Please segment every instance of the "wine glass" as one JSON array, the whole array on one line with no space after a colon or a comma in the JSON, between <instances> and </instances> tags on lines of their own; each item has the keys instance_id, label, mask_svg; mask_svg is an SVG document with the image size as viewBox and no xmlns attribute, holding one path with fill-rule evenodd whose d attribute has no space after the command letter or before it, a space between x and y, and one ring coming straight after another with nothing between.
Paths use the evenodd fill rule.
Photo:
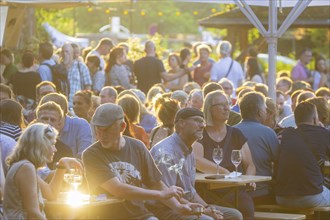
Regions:
<instances>
[{"instance_id":1,"label":"wine glass","mask_svg":"<svg viewBox=\"0 0 330 220\"><path fill-rule=\"evenodd\" d=\"M218 147L213 149L213 156L212 154L214 162L217 164L217 176L219 176L219 166L223 158L223 149L218 146Z\"/></svg>"},{"instance_id":2,"label":"wine glass","mask_svg":"<svg viewBox=\"0 0 330 220\"><path fill-rule=\"evenodd\" d=\"M74 191L77 191L78 187L82 184L82 175L79 169L74 169L74 171L72 179L72 183L71 183L74 189Z\"/></svg>"},{"instance_id":3,"label":"wine glass","mask_svg":"<svg viewBox=\"0 0 330 220\"><path fill-rule=\"evenodd\" d=\"M234 164L236 172L236 177L238 176L237 172L237 168L240 163L241 163L242 159L242 155L240 150L232 150L231 157L231 162Z\"/></svg>"},{"instance_id":4,"label":"wine glass","mask_svg":"<svg viewBox=\"0 0 330 220\"><path fill-rule=\"evenodd\" d=\"M70 169L69 172L64 174L64 181L69 184L69 185L73 187L74 191L78 191L77 190L79 186L80 184L81 186L82 180L82 176L79 170L77 169Z\"/></svg>"},{"instance_id":5,"label":"wine glass","mask_svg":"<svg viewBox=\"0 0 330 220\"><path fill-rule=\"evenodd\" d=\"M73 171L74 173L73 169L70 169L69 172L64 174L64 181L70 185L71 185L71 184L73 180Z\"/></svg>"}]
</instances>

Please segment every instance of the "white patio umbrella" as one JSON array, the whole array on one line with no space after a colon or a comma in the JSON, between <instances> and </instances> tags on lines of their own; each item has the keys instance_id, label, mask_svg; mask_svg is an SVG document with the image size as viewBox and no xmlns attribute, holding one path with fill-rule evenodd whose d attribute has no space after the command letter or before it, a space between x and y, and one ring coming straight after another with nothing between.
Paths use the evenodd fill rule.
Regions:
<instances>
[{"instance_id":1,"label":"white patio umbrella","mask_svg":"<svg viewBox=\"0 0 330 220\"><path fill-rule=\"evenodd\" d=\"M308 6L323 6L330 7L330 0L173 0L179 2L191 2L208 3L231 4L235 4L239 7L242 12L249 20L259 31L266 39L268 44L268 52L269 56L268 61L269 69L268 74L268 78L269 96L274 99L276 98L276 92L275 88L276 80L276 66L277 44L278 38L282 36L290 26ZM268 25L268 29L267 31L260 21L251 8L250 5L257 6L263 6L268 7L269 14ZM278 29L277 20L277 13L278 7L292 7L291 11L286 18L280 27Z\"/></svg>"}]
</instances>

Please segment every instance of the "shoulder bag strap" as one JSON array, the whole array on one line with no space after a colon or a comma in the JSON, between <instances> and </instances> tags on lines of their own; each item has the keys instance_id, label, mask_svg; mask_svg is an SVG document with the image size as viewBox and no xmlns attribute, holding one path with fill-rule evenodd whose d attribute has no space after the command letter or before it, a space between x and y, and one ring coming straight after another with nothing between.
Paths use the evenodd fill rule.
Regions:
<instances>
[{"instance_id":1,"label":"shoulder bag strap","mask_svg":"<svg viewBox=\"0 0 330 220\"><path fill-rule=\"evenodd\" d=\"M232 68L234 61L232 58L230 66L225 76L225 78L227 78Z\"/></svg>"}]
</instances>

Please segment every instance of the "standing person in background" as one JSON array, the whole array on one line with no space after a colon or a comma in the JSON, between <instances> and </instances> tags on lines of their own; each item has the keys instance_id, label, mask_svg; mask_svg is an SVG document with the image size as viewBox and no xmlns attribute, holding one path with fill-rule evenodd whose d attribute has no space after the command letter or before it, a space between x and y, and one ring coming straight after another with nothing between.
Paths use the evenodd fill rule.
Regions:
<instances>
[{"instance_id":1,"label":"standing person in background","mask_svg":"<svg viewBox=\"0 0 330 220\"><path fill-rule=\"evenodd\" d=\"M253 57L247 57L245 60L246 71L247 79L247 80L258 83L265 83L264 76L263 78L262 72L258 63L257 58Z\"/></svg>"},{"instance_id":2,"label":"standing person in background","mask_svg":"<svg viewBox=\"0 0 330 220\"><path fill-rule=\"evenodd\" d=\"M128 67L129 71L133 73L134 67L134 62L132 60L128 59L126 59L126 62L124 64ZM117 46L123 47L125 49L127 56L129 52L129 45L127 43L123 42L119 43Z\"/></svg>"},{"instance_id":3,"label":"standing person in background","mask_svg":"<svg viewBox=\"0 0 330 220\"><path fill-rule=\"evenodd\" d=\"M176 74L168 74L165 69L162 61L156 57L156 49L155 44L151 41L147 41L145 44L145 50L146 56L138 60L134 64L134 72L137 78L137 88L146 94L147 94L149 90L154 84L161 83L161 80L168 81L184 75L185 73L183 70Z\"/></svg>"},{"instance_id":4,"label":"standing person in background","mask_svg":"<svg viewBox=\"0 0 330 220\"><path fill-rule=\"evenodd\" d=\"M193 80L199 84L201 86L210 80L210 73L212 66L213 63L209 60L210 53L212 52L210 48L205 44L202 44L197 47L197 52L199 64L197 66L194 70L193 73Z\"/></svg>"},{"instance_id":5,"label":"standing person in background","mask_svg":"<svg viewBox=\"0 0 330 220\"><path fill-rule=\"evenodd\" d=\"M105 75L103 70L102 72L102 69L100 65L100 60L98 56L94 55L90 55L86 60L86 64L90 72L92 80L92 89L95 95L99 95L100 92L103 87L104 87L105 83Z\"/></svg>"},{"instance_id":6,"label":"standing person in background","mask_svg":"<svg viewBox=\"0 0 330 220\"><path fill-rule=\"evenodd\" d=\"M307 67L307 66L310 62L312 59L312 50L309 48L304 48L299 54L299 59L296 65L297 66L294 66L291 72L291 76L294 82L295 81L299 81L299 80L307 82L311 84L312 82L313 84L313 75L312 77L311 72Z\"/></svg>"},{"instance_id":7,"label":"standing person in background","mask_svg":"<svg viewBox=\"0 0 330 220\"><path fill-rule=\"evenodd\" d=\"M318 57L315 61L315 69L312 73L313 77L313 90L315 91L321 87L325 86L325 84L327 80L327 75L326 60L322 57Z\"/></svg>"},{"instance_id":8,"label":"standing person in background","mask_svg":"<svg viewBox=\"0 0 330 220\"><path fill-rule=\"evenodd\" d=\"M103 57L107 56L110 52L111 50L114 46L113 41L109 38L102 38L99 42L95 49L94 49L87 55L87 59L89 55L95 55L99 57L100 61L100 65L103 71L105 70L106 63Z\"/></svg>"},{"instance_id":9,"label":"standing person in background","mask_svg":"<svg viewBox=\"0 0 330 220\"><path fill-rule=\"evenodd\" d=\"M240 64L236 61L231 58L232 46L230 42L226 41L221 41L218 46L218 51L220 55L220 59L212 66L210 80L216 82L217 82L224 77L227 78L233 82L234 88L232 96L236 98L236 95L234 91L239 87L241 86L244 80L244 75L243 70Z\"/></svg>"},{"instance_id":10,"label":"standing person in background","mask_svg":"<svg viewBox=\"0 0 330 220\"><path fill-rule=\"evenodd\" d=\"M79 62L84 62L84 60L82 56L81 55L81 50L79 45L75 43L71 43L71 45L73 49L73 56L74 60L77 60Z\"/></svg>"},{"instance_id":11,"label":"standing person in background","mask_svg":"<svg viewBox=\"0 0 330 220\"><path fill-rule=\"evenodd\" d=\"M28 115L30 110L31 112L35 104L35 100L36 96L35 91L36 85L41 82L40 74L36 71L36 67L34 64L34 56L32 51L24 51L22 58L22 68L17 72L10 77L9 84L13 85L13 90L15 94L17 99L24 108L24 115Z\"/></svg>"},{"instance_id":12,"label":"standing person in background","mask_svg":"<svg viewBox=\"0 0 330 220\"><path fill-rule=\"evenodd\" d=\"M130 89L135 87L131 84L130 80L132 73L131 73L126 65L124 65L127 59L125 49L122 47L115 47L111 50L109 59L105 69L106 77L106 85L114 86L118 86L118 85L122 86L126 89Z\"/></svg>"},{"instance_id":13,"label":"standing person in background","mask_svg":"<svg viewBox=\"0 0 330 220\"><path fill-rule=\"evenodd\" d=\"M53 81L52 70L46 65L53 66L57 63L52 59L53 53L53 45L50 43L46 42L44 43L39 44L39 59L40 65L38 69L38 71L40 75L42 81L48 81L52 82Z\"/></svg>"},{"instance_id":14,"label":"standing person in background","mask_svg":"<svg viewBox=\"0 0 330 220\"><path fill-rule=\"evenodd\" d=\"M184 75L172 80L164 82L165 87L170 91L181 90L183 89L184 84L188 82L188 75ZM181 63L180 60L179 56L176 54L170 54L168 58L168 64L170 68L168 72L170 74L175 74L180 72L181 71L180 64Z\"/></svg>"},{"instance_id":15,"label":"standing person in background","mask_svg":"<svg viewBox=\"0 0 330 220\"><path fill-rule=\"evenodd\" d=\"M87 90L91 90L92 81L90 75L89 71L86 65L82 62L75 60L73 56L73 48L71 44L65 44L62 48L61 54L62 56L62 62L68 72L67 73L67 77L70 87L70 91L68 96L69 108L71 109L73 106L73 97L74 95L77 91L86 89Z\"/></svg>"},{"instance_id":16,"label":"standing person in background","mask_svg":"<svg viewBox=\"0 0 330 220\"><path fill-rule=\"evenodd\" d=\"M5 81L4 83L7 84L13 74L15 74L18 70L14 63L14 56L12 52L8 49L1 49L0 54L0 64L5 65L5 68L2 75Z\"/></svg>"},{"instance_id":17,"label":"standing person in background","mask_svg":"<svg viewBox=\"0 0 330 220\"><path fill-rule=\"evenodd\" d=\"M180 68L181 68L185 71L188 76L188 81L191 82L192 80L191 72L194 71L195 67L196 66L190 66L189 68L189 64L191 59L191 53L189 49L188 48L184 48L180 50L180 57L181 63Z\"/></svg>"}]
</instances>

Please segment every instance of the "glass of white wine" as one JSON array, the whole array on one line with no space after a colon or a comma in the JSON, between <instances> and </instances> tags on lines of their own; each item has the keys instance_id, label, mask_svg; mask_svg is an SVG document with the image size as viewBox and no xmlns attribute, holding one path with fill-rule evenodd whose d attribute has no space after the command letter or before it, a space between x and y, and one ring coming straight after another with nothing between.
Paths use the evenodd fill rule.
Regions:
<instances>
[{"instance_id":1,"label":"glass of white wine","mask_svg":"<svg viewBox=\"0 0 330 220\"><path fill-rule=\"evenodd\" d=\"M242 155L240 150L232 150L231 157L231 162L234 164L236 173L236 177L238 177L237 169L242 160Z\"/></svg>"},{"instance_id":2,"label":"glass of white wine","mask_svg":"<svg viewBox=\"0 0 330 220\"><path fill-rule=\"evenodd\" d=\"M223 149L218 146L218 147L213 149L213 156L212 154L214 162L217 164L217 176L221 175L219 174L219 170L220 164L223 158Z\"/></svg>"},{"instance_id":3,"label":"glass of white wine","mask_svg":"<svg viewBox=\"0 0 330 220\"><path fill-rule=\"evenodd\" d=\"M69 172L64 174L64 181L70 185L74 190L75 191L77 191L79 186L82 184L82 178L81 171L78 169L70 169Z\"/></svg>"}]
</instances>

